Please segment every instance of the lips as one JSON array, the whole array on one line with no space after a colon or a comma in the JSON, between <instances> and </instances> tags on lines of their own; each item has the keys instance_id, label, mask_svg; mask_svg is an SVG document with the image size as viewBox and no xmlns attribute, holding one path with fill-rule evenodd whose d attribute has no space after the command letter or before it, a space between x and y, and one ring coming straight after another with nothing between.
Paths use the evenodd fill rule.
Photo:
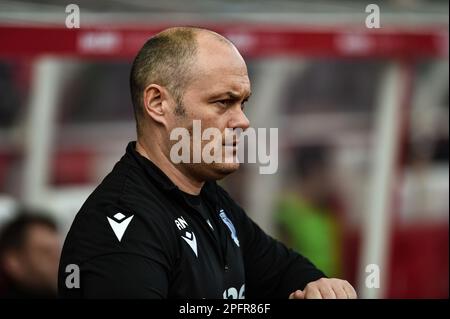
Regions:
<instances>
[{"instance_id":1,"label":"lips","mask_svg":"<svg viewBox=\"0 0 450 319\"><path fill-rule=\"evenodd\" d=\"M239 143L239 141L234 141L233 143L229 143L228 144L226 143L221 144L224 146L230 146L237 147L237 146Z\"/></svg>"}]
</instances>

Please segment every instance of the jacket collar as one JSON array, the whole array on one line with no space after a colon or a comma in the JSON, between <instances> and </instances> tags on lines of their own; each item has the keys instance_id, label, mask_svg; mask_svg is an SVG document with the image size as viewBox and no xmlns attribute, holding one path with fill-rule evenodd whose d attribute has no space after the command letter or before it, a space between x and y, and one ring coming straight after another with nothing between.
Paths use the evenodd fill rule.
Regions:
<instances>
[{"instance_id":1,"label":"jacket collar","mask_svg":"<svg viewBox=\"0 0 450 319\"><path fill-rule=\"evenodd\" d=\"M181 194L182 192L168 177L163 171L150 160L138 153L136 149L136 141L131 141L127 146L125 155L123 159L127 162L137 165L144 170L147 177L148 177L159 186L159 187L167 192L175 192ZM216 181L206 181L202 188L201 192L201 196L206 196L206 198L213 199L216 203L218 200L217 185Z\"/></svg>"}]
</instances>

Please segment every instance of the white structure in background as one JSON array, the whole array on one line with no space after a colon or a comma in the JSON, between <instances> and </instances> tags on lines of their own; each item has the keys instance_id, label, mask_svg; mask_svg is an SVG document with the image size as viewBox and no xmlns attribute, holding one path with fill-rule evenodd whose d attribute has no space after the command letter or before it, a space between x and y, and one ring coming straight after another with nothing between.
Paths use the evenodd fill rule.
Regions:
<instances>
[{"instance_id":1,"label":"white structure in background","mask_svg":"<svg viewBox=\"0 0 450 319\"><path fill-rule=\"evenodd\" d=\"M394 188L396 159L400 138L399 131L401 127L403 95L406 91L407 80L398 64L392 64L385 72L381 87L377 109L376 124L374 139L374 147L371 182L367 196L367 214L363 220L362 241L361 251L362 255L359 267L359 285L358 293L361 298L382 298L387 283L386 268L389 252L389 240L391 221L391 206ZM380 280L380 288L370 287L366 284L367 276L371 276L366 271L367 265L375 265L379 268Z\"/></svg>"},{"instance_id":2,"label":"white structure in background","mask_svg":"<svg viewBox=\"0 0 450 319\"><path fill-rule=\"evenodd\" d=\"M72 72L73 65L66 60L59 60L54 58L46 57L36 61L34 68L30 101L26 136L25 161L23 180L24 189L23 198L24 204L35 207L41 207L49 210L65 229L69 227L75 213L96 185L89 185L81 187L52 188L49 182L51 168L55 131L58 100L64 84L67 78Z\"/></svg>"}]
</instances>

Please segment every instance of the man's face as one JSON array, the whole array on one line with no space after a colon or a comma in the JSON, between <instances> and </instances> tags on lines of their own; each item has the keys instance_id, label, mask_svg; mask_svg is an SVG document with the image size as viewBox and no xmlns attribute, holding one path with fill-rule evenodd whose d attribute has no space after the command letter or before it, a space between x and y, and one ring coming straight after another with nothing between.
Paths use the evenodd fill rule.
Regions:
<instances>
[{"instance_id":1,"label":"man's face","mask_svg":"<svg viewBox=\"0 0 450 319\"><path fill-rule=\"evenodd\" d=\"M184 93L182 105L185 111L184 115L174 115L174 127L183 127L188 129L192 138L193 120L200 120L202 133L206 128L217 128L221 133L221 140L215 139L215 143L219 143L222 150L222 160L208 164L203 162L198 164L179 164L185 172L200 180L213 180L220 179L233 172L239 168L239 163L233 160L237 151L237 139L232 140L230 145L225 145L225 129L239 129L246 130L249 126L249 122L243 111L244 104L250 95L250 83L245 62L237 50L233 47L215 39L211 39L209 35L199 36L199 47L194 68L194 78L187 86ZM205 145L212 141L202 141L202 150ZM191 150L193 149L191 140Z\"/></svg>"},{"instance_id":2,"label":"man's face","mask_svg":"<svg viewBox=\"0 0 450 319\"><path fill-rule=\"evenodd\" d=\"M23 286L38 290L47 291L52 291L56 292L57 282L57 275L60 252L60 240L57 233L53 230L43 225L36 224L36 225L29 226L23 248L17 251L11 253L10 257L13 261L10 268L11 276Z\"/></svg>"}]
</instances>

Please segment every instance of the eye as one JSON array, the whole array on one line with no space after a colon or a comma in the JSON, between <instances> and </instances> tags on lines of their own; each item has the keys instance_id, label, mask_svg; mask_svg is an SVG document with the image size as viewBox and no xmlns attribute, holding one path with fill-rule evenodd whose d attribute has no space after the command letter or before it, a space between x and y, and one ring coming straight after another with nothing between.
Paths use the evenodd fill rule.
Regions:
<instances>
[{"instance_id":1,"label":"eye","mask_svg":"<svg viewBox=\"0 0 450 319\"><path fill-rule=\"evenodd\" d=\"M229 99L222 99L224 100L220 100L213 102L216 104L221 107L225 107L224 108L229 106L234 102Z\"/></svg>"}]
</instances>

